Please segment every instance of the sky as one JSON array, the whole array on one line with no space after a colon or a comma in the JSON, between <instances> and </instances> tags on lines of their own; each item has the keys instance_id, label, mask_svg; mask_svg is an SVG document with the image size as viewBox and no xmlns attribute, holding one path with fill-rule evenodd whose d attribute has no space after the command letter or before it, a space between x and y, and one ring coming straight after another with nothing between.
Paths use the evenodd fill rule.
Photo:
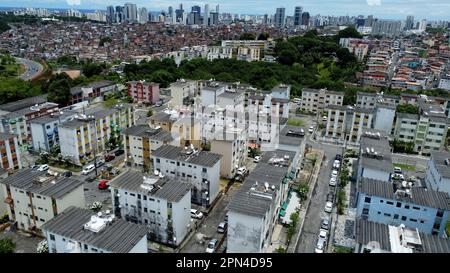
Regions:
<instances>
[{"instance_id":1,"label":"sky","mask_svg":"<svg viewBox=\"0 0 450 273\"><path fill-rule=\"evenodd\" d=\"M104 10L107 5L122 5L126 2L136 3L139 7L143 6L152 11L167 10L168 6L178 7L179 3L183 3L185 11L194 5L199 5L203 8L206 3L210 4L210 9L218 4L220 5L220 12L226 12L244 14L274 14L277 7L286 7L286 16L293 15L295 6L302 6L304 11L308 11L312 15L320 14L323 15L347 15L351 16L364 15L373 15L379 18L405 19L407 15L414 15L417 19L444 20L450 20L450 0L280 0L202 0L198 1L192 0L181 0L176 1L170 0L0 0L0 7L28 7L61 8L95 9Z\"/></svg>"}]
</instances>

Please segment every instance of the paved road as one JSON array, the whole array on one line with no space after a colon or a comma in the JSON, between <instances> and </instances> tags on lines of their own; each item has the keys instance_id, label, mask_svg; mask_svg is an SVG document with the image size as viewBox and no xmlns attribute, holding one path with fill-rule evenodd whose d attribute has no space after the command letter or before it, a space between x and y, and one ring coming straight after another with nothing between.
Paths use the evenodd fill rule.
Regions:
<instances>
[{"instance_id":1,"label":"paved road","mask_svg":"<svg viewBox=\"0 0 450 273\"><path fill-rule=\"evenodd\" d=\"M314 253L315 246L317 242L317 236L319 232L321 221L322 218L328 217L329 214L324 212L324 208L327 194L334 189L329 187L329 180L331 176L332 167L335 155L342 152L344 148L334 145L330 145L317 143L307 140L307 143L315 149L324 150L325 156L319 175L317 183L314 189L308 211L306 215L305 222L303 226L303 231L299 238L296 251L298 253Z\"/></svg>"},{"instance_id":2,"label":"paved road","mask_svg":"<svg viewBox=\"0 0 450 273\"><path fill-rule=\"evenodd\" d=\"M43 70L43 66L40 64L34 61L26 59L18 58L16 58L16 61L21 64L25 66L26 70L20 77L23 80L30 80L34 78L40 74Z\"/></svg>"}]
</instances>

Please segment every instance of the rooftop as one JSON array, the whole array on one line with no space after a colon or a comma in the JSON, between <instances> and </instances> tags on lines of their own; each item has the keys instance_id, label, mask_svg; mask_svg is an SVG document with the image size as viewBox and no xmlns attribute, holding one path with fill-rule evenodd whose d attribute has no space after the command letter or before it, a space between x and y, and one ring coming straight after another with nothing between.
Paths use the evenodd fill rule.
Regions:
<instances>
[{"instance_id":1,"label":"rooftop","mask_svg":"<svg viewBox=\"0 0 450 273\"><path fill-rule=\"evenodd\" d=\"M172 136L171 132L169 132L165 131L160 128L152 128L148 125L145 124L141 125L137 125L130 127L125 130L125 134L140 137L146 137L153 140L162 141L171 141L174 139Z\"/></svg>"},{"instance_id":2,"label":"rooftop","mask_svg":"<svg viewBox=\"0 0 450 273\"><path fill-rule=\"evenodd\" d=\"M365 167L372 169L375 169L387 172L392 172L393 168L391 153L391 150L388 138L376 133L370 133L365 132L361 137L360 144L360 164Z\"/></svg>"},{"instance_id":3,"label":"rooftop","mask_svg":"<svg viewBox=\"0 0 450 273\"><path fill-rule=\"evenodd\" d=\"M426 234L410 228L392 226L369 221L360 219L358 219L356 223L356 239L359 244L366 245L370 245L371 242L377 242L380 249L386 251L394 253L402 252L421 253L450 253L450 240L438 237L440 236Z\"/></svg>"},{"instance_id":4,"label":"rooftop","mask_svg":"<svg viewBox=\"0 0 450 273\"><path fill-rule=\"evenodd\" d=\"M133 249L136 245L147 233L147 228L144 226L125 221L125 220L113 218L111 222L109 222L98 232L85 228L85 225L91 221L93 215L90 210L74 207L70 207L43 225L40 229L86 244L93 246L97 248L116 253L126 253Z\"/></svg>"},{"instance_id":5,"label":"rooftop","mask_svg":"<svg viewBox=\"0 0 450 273\"><path fill-rule=\"evenodd\" d=\"M152 120L160 122L170 122L171 120L171 116L170 114L163 111L159 112L158 112L152 115L150 118Z\"/></svg>"},{"instance_id":6,"label":"rooftop","mask_svg":"<svg viewBox=\"0 0 450 273\"><path fill-rule=\"evenodd\" d=\"M448 194L444 192L440 192L425 188L412 186L404 188L400 187L395 183L388 182L367 178L362 178L359 182L359 191L370 196L376 196L388 199L434 208L438 208L448 210L450 210L450 198Z\"/></svg>"},{"instance_id":7,"label":"rooftop","mask_svg":"<svg viewBox=\"0 0 450 273\"><path fill-rule=\"evenodd\" d=\"M156 157L165 158L171 160L175 160L202 166L211 167L218 163L222 157L222 155L205 151L201 151L193 150L189 148L185 147L185 150L184 148L171 145L164 145L152 152L152 157Z\"/></svg>"},{"instance_id":8,"label":"rooftop","mask_svg":"<svg viewBox=\"0 0 450 273\"><path fill-rule=\"evenodd\" d=\"M0 181L0 183L34 193L59 199L63 197L77 188L83 185L83 181L74 178L58 177L50 176L45 172L29 169L25 169L27 170L22 170Z\"/></svg>"},{"instance_id":9,"label":"rooftop","mask_svg":"<svg viewBox=\"0 0 450 273\"><path fill-rule=\"evenodd\" d=\"M305 130L305 129L299 126L285 125L283 129L280 133L279 136L279 143L282 144L296 146L300 146L304 138L305 137L300 135L300 130Z\"/></svg>"},{"instance_id":10,"label":"rooftop","mask_svg":"<svg viewBox=\"0 0 450 273\"><path fill-rule=\"evenodd\" d=\"M432 151L431 154L431 159L433 160L436 167L441 176L445 178L450 178L450 152L442 151Z\"/></svg>"},{"instance_id":11,"label":"rooftop","mask_svg":"<svg viewBox=\"0 0 450 273\"><path fill-rule=\"evenodd\" d=\"M26 108L39 104L46 102L47 102L47 93L43 95L37 96L24 99L12 102L6 104L0 105L0 110L11 112L13 112L21 109Z\"/></svg>"},{"instance_id":12,"label":"rooftop","mask_svg":"<svg viewBox=\"0 0 450 273\"><path fill-rule=\"evenodd\" d=\"M191 186L190 184L172 180L166 177L154 176L145 177L141 172L133 170L128 170L117 177L111 181L111 186L115 188L125 189L134 192L138 192L147 195L151 195L157 198L164 199L170 202L177 202L181 200L184 196L190 192Z\"/></svg>"}]
</instances>

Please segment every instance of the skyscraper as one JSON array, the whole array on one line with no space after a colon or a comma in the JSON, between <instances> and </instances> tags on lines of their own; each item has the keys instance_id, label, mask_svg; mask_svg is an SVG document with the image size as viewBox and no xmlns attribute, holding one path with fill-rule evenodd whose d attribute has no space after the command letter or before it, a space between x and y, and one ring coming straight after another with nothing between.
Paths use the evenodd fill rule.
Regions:
<instances>
[{"instance_id":1,"label":"skyscraper","mask_svg":"<svg viewBox=\"0 0 450 273\"><path fill-rule=\"evenodd\" d=\"M196 5L197 6L192 6L191 11L192 12L196 12L200 14L201 14L201 7Z\"/></svg>"},{"instance_id":2,"label":"skyscraper","mask_svg":"<svg viewBox=\"0 0 450 273\"><path fill-rule=\"evenodd\" d=\"M410 15L406 18L405 30L410 30L414 28L414 16Z\"/></svg>"},{"instance_id":3,"label":"skyscraper","mask_svg":"<svg viewBox=\"0 0 450 273\"><path fill-rule=\"evenodd\" d=\"M372 31L372 35L381 35L398 36L401 32L401 21L393 20L378 20L373 23Z\"/></svg>"},{"instance_id":4,"label":"skyscraper","mask_svg":"<svg viewBox=\"0 0 450 273\"><path fill-rule=\"evenodd\" d=\"M129 22L137 22L137 8L136 4L128 3L127 2L124 6L125 20Z\"/></svg>"},{"instance_id":5,"label":"skyscraper","mask_svg":"<svg viewBox=\"0 0 450 273\"><path fill-rule=\"evenodd\" d=\"M210 15L210 25L218 25L218 13L216 12L211 12Z\"/></svg>"},{"instance_id":6,"label":"skyscraper","mask_svg":"<svg viewBox=\"0 0 450 273\"><path fill-rule=\"evenodd\" d=\"M204 13L203 21L203 25L208 26L209 22L209 13L210 13L209 9L209 5L207 4L205 4Z\"/></svg>"},{"instance_id":7,"label":"skyscraper","mask_svg":"<svg viewBox=\"0 0 450 273\"><path fill-rule=\"evenodd\" d=\"M309 26L310 16L309 12L303 12L302 15L302 25L305 26Z\"/></svg>"},{"instance_id":8,"label":"skyscraper","mask_svg":"<svg viewBox=\"0 0 450 273\"><path fill-rule=\"evenodd\" d=\"M138 14L138 22L142 24L144 24L148 22L149 20L149 15L147 9L145 7L141 7L140 9L139 7Z\"/></svg>"},{"instance_id":9,"label":"skyscraper","mask_svg":"<svg viewBox=\"0 0 450 273\"><path fill-rule=\"evenodd\" d=\"M117 23L121 23L125 20L124 15L124 7L120 6L116 6L115 9L115 22Z\"/></svg>"},{"instance_id":10,"label":"skyscraper","mask_svg":"<svg viewBox=\"0 0 450 273\"><path fill-rule=\"evenodd\" d=\"M373 27L374 20L373 15L369 15L365 21L365 25L363 26L368 27Z\"/></svg>"},{"instance_id":11,"label":"skyscraper","mask_svg":"<svg viewBox=\"0 0 450 273\"><path fill-rule=\"evenodd\" d=\"M302 9L302 7L298 6L296 8L295 6L294 19L294 26L298 26L301 25Z\"/></svg>"},{"instance_id":12,"label":"skyscraper","mask_svg":"<svg viewBox=\"0 0 450 273\"><path fill-rule=\"evenodd\" d=\"M285 8L278 8L276 9L275 18L275 26L278 27L284 27L285 23Z\"/></svg>"},{"instance_id":13,"label":"skyscraper","mask_svg":"<svg viewBox=\"0 0 450 273\"><path fill-rule=\"evenodd\" d=\"M115 11L113 6L108 6L106 12L106 16L108 24L109 23L114 23L116 19L115 16Z\"/></svg>"}]
</instances>

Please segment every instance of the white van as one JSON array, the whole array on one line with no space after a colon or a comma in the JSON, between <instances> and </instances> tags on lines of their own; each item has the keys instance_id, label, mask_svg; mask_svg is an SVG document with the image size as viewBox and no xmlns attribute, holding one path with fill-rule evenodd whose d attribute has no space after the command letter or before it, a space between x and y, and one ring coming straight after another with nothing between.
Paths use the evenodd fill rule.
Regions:
<instances>
[{"instance_id":1,"label":"white van","mask_svg":"<svg viewBox=\"0 0 450 273\"><path fill-rule=\"evenodd\" d=\"M95 170L95 168L94 164L90 164L90 165L84 167L82 171L82 174L85 175L89 174L90 173Z\"/></svg>"}]
</instances>

